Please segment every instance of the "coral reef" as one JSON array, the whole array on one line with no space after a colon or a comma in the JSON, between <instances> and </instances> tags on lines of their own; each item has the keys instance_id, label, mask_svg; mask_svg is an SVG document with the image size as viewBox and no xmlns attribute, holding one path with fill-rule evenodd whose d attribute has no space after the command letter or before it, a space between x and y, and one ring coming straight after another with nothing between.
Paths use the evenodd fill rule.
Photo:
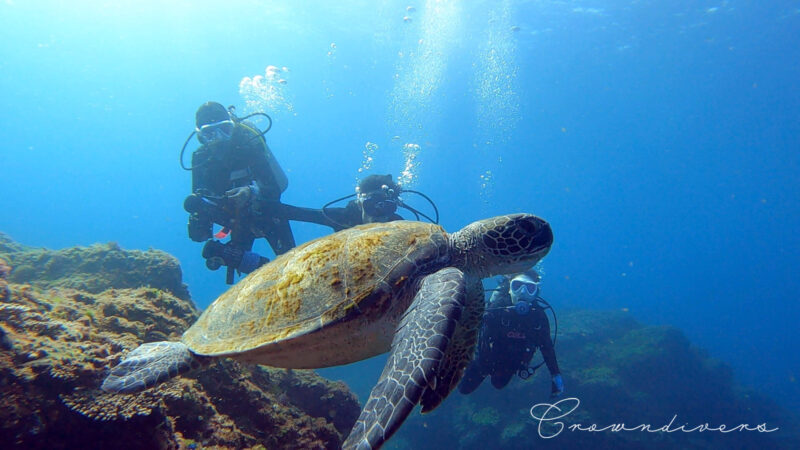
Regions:
<instances>
[{"instance_id":1,"label":"coral reef","mask_svg":"<svg viewBox=\"0 0 800 450\"><path fill-rule=\"evenodd\" d=\"M490 445L495 448L514 449L542 448L657 449L800 448L797 417L755 392L737 385L728 366L711 358L703 351L692 345L682 332L670 326L646 326L639 323L627 312L566 311L559 315L559 334L556 345L561 370L565 380L567 398L579 398L579 406L560 421L567 427L572 424L604 426L622 422L631 427L641 424L652 424L653 428L663 427L675 416L674 428L687 423L687 428L707 423L711 426L749 424L753 426L763 423L780 430L772 433L746 432L723 433L717 432L586 432L565 430L547 440L539 436L539 423L531 417L530 410L535 404L549 402L550 378L544 365L530 380L514 379L504 390L496 390L487 381L469 397L454 392L443 405L429 415L412 415L386 448L442 448L483 449ZM542 435L551 436L560 429L555 423L543 422ZM495 421L494 411L500 413Z\"/></svg>"},{"instance_id":2,"label":"coral reef","mask_svg":"<svg viewBox=\"0 0 800 450\"><path fill-rule=\"evenodd\" d=\"M0 301L4 301L10 296L10 292L6 278L10 273L12 269L6 260L0 257Z\"/></svg>"},{"instance_id":3,"label":"coral reef","mask_svg":"<svg viewBox=\"0 0 800 450\"><path fill-rule=\"evenodd\" d=\"M159 285L134 279L147 280L147 274L160 274L162 282L181 272L174 259L160 252L127 252L110 245L58 251L28 250L0 236L0 251L10 263L0 260L0 406L0 441L3 447L46 448L337 448L361 411L356 398L343 383L328 382L310 371L292 371L244 365L225 359L198 373L196 378L179 378L142 393L127 395L106 394L98 388L108 368L120 361L123 354L145 341L176 339L199 316L184 287L184 299L164 289L183 287L180 279ZM38 267L58 259L60 254L62 269ZM133 279L124 279L123 266L134 271ZM17 269L28 266L27 275L16 278ZM32 274L42 274L45 279L27 278ZM97 279L91 278L91 270L97 270ZM147 269L151 262L157 269Z\"/></svg>"},{"instance_id":4,"label":"coral reef","mask_svg":"<svg viewBox=\"0 0 800 450\"><path fill-rule=\"evenodd\" d=\"M500 415L499 411L495 408L491 407L485 407L475 412L470 416L470 420L474 423L478 425L487 425L491 426L495 425L500 422Z\"/></svg>"}]
</instances>

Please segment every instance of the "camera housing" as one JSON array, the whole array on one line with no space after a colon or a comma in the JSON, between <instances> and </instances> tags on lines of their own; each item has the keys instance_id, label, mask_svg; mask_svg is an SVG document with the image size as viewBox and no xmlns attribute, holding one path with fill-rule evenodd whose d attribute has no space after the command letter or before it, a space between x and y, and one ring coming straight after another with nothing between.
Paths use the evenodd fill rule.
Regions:
<instances>
[{"instance_id":1,"label":"camera housing","mask_svg":"<svg viewBox=\"0 0 800 450\"><path fill-rule=\"evenodd\" d=\"M250 273L262 265L268 262L268 259L254 252L239 248L230 242L224 244L215 240L210 240L203 246L202 255L206 260L206 266L211 270L216 270L223 266L235 269L243 273Z\"/></svg>"}]
</instances>

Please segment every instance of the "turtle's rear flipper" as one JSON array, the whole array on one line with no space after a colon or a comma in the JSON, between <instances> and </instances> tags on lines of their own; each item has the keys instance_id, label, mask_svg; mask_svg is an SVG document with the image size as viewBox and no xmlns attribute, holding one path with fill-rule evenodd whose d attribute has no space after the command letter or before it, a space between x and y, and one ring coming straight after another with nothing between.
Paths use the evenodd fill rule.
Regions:
<instances>
[{"instance_id":1,"label":"turtle's rear flipper","mask_svg":"<svg viewBox=\"0 0 800 450\"><path fill-rule=\"evenodd\" d=\"M158 342L143 344L130 353L120 364L113 368L101 387L105 392L122 393L134 393L152 387L164 381L187 371L200 364L200 360L181 342L163 342Z\"/></svg>"},{"instance_id":2,"label":"turtle's rear flipper","mask_svg":"<svg viewBox=\"0 0 800 450\"><path fill-rule=\"evenodd\" d=\"M388 359L377 385L373 388L356 424L343 445L343 449L375 449L380 447L400 426L411 411L419 402L425 390L436 386L441 364L465 305L466 295L464 274L456 268L446 268L424 278L418 292L401 321L395 334Z\"/></svg>"}]
</instances>

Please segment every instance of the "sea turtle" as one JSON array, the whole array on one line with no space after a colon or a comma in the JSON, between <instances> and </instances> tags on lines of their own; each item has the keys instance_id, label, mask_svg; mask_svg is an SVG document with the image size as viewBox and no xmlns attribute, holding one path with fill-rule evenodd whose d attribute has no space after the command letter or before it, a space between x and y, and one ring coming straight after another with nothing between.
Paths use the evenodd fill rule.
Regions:
<instances>
[{"instance_id":1,"label":"sea turtle","mask_svg":"<svg viewBox=\"0 0 800 450\"><path fill-rule=\"evenodd\" d=\"M388 361L343 447L360 449L379 448L399 427L418 402L425 413L439 405L459 381L472 355L483 310L482 277L525 271L547 254L553 241L552 229L544 220L529 214L512 214L475 222L450 235L437 225L408 221L361 225L311 241L292 250L258 269L221 295L183 335L180 342L144 343L113 369L101 387L108 392L130 393L145 389L218 357L285 368L318 368L355 362L389 351Z\"/></svg>"}]
</instances>

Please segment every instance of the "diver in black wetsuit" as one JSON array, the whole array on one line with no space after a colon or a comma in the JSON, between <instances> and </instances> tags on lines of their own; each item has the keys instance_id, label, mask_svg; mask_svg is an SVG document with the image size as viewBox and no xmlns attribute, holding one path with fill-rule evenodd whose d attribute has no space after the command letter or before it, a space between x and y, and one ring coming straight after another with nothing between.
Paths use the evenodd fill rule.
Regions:
<instances>
[{"instance_id":1,"label":"diver in black wetsuit","mask_svg":"<svg viewBox=\"0 0 800 450\"><path fill-rule=\"evenodd\" d=\"M288 185L287 177L267 145L262 132L252 124L235 116L232 109L227 109L217 102L206 102L196 111L196 130L188 138L181 153L181 163L183 167L183 152L191 137L196 135L202 145L192 154L192 166L184 169L192 170L192 193L183 204L189 213L188 232L190 239L204 243L203 255L209 268L214 270L225 265L228 270L227 283L232 284L234 270L247 274L269 260L251 251L255 238L265 237L277 256L296 246L288 220L276 206ZM212 237L212 227L215 222L224 228ZM224 243L211 238L223 239L230 234L230 242Z\"/></svg>"},{"instance_id":2,"label":"diver in black wetsuit","mask_svg":"<svg viewBox=\"0 0 800 450\"><path fill-rule=\"evenodd\" d=\"M490 376L492 385L499 390L507 385L515 373L525 380L540 366L530 367L529 364L537 348L541 351L544 361L551 375L551 397L563 394L564 386L550 334L550 325L544 309L549 306L539 296L539 276L533 270L513 277L509 283L501 285L500 289L494 292L487 306L474 360L467 369L458 389L463 394L469 394L477 388L486 376Z\"/></svg>"},{"instance_id":3,"label":"diver in black wetsuit","mask_svg":"<svg viewBox=\"0 0 800 450\"><path fill-rule=\"evenodd\" d=\"M321 209L304 208L284 204L280 205L283 216L291 220L315 223L331 227L335 231L366 223L387 222L404 219L397 212L398 206L413 212L418 220L421 215L433 223L438 223L438 211L434 203L425 195L416 191L402 189L400 185L394 182L391 175L370 175L359 182L355 193L335 200L327 204ZM420 195L430 202L436 214L435 219L431 218L403 202L399 196L404 192L410 192ZM330 207L330 205L351 197L356 197L344 207Z\"/></svg>"}]
</instances>

